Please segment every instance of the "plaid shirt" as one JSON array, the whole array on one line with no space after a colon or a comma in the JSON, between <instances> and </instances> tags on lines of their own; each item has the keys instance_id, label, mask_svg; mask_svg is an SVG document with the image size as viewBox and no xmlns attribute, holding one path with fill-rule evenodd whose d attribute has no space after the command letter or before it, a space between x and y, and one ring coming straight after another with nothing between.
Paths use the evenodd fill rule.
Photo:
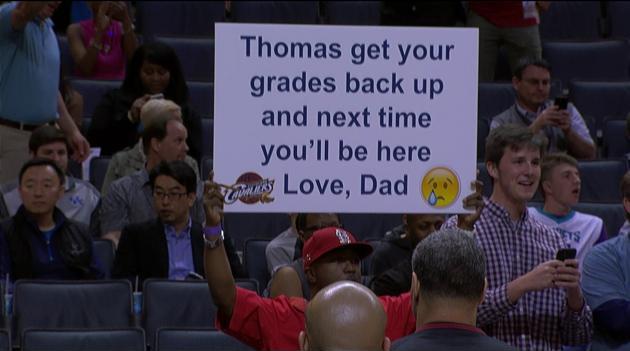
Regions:
<instances>
[{"instance_id":1,"label":"plaid shirt","mask_svg":"<svg viewBox=\"0 0 630 351\"><path fill-rule=\"evenodd\" d=\"M569 246L558 233L536 221L525 210L520 220L513 221L506 209L491 201L487 200L481 216L475 225L476 238L486 257L488 288L483 302L478 309L477 323L487 334L523 350L561 350L563 345L580 345L590 342L592 331L592 314L586 303L581 311L575 313L569 309L566 302L567 294L565 290L552 288L524 294L514 305L509 302L507 294L507 284L532 270L541 263L555 258L557 249ZM455 215L446 224L447 228L456 226L457 220Z\"/></svg>"}]
</instances>

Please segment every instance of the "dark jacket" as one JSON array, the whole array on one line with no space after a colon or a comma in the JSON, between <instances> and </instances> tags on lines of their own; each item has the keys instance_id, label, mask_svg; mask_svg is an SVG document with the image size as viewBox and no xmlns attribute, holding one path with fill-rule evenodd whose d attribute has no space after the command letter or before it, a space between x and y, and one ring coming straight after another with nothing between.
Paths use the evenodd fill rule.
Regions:
<instances>
[{"instance_id":1,"label":"dark jacket","mask_svg":"<svg viewBox=\"0 0 630 351\"><path fill-rule=\"evenodd\" d=\"M101 147L101 156L111 156L115 153L128 147L132 147L138 142L140 135L138 131L138 123L133 123L128 119L127 115L135 99L137 98L124 93L119 89L113 89L105 94L93 112L91 123L87 135L89 141L92 146ZM182 115L183 123L187 129L188 133L187 143L189 147L189 154L199 162L202 152L202 128L200 116L185 104L182 107Z\"/></svg>"},{"instance_id":2,"label":"dark jacket","mask_svg":"<svg viewBox=\"0 0 630 351\"><path fill-rule=\"evenodd\" d=\"M150 278L168 278L169 272L169 259L168 246L163 223L158 219L154 219L145 222L129 224L123 228L112 272L112 278L126 278L133 282L138 275L140 282ZM191 243L194 272L205 277L203 256L204 246L201 224L193 220L191 230ZM232 270L236 277L242 277L243 269L231 243L228 237L224 242Z\"/></svg>"},{"instance_id":3,"label":"dark jacket","mask_svg":"<svg viewBox=\"0 0 630 351\"><path fill-rule=\"evenodd\" d=\"M411 284L411 257L414 249L409 239L404 237L405 231L404 226L400 225L387 232L372 256L370 267L370 275L373 277L370 286L373 291L379 296L386 295L396 296L409 291Z\"/></svg>"},{"instance_id":4,"label":"dark jacket","mask_svg":"<svg viewBox=\"0 0 630 351\"><path fill-rule=\"evenodd\" d=\"M14 216L0 224L1 243L4 248L0 253L3 257L3 270L10 273L11 280L26 279L94 279L103 277L102 272L97 268L92 255L92 240L86 226L67 219L61 211L55 208L53 215L55 226L54 233L50 242L46 241L35 220L30 216L22 205Z\"/></svg>"}]
</instances>

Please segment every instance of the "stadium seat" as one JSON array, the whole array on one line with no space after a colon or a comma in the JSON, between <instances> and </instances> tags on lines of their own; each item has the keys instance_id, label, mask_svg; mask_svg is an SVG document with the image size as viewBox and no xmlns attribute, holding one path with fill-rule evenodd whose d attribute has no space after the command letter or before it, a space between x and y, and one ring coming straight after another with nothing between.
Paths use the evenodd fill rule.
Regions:
<instances>
[{"instance_id":1,"label":"stadium seat","mask_svg":"<svg viewBox=\"0 0 630 351\"><path fill-rule=\"evenodd\" d=\"M234 22L255 23L273 23L296 24L314 24L318 23L319 6L318 1L235 1L231 3L231 17Z\"/></svg>"},{"instance_id":2,"label":"stadium seat","mask_svg":"<svg viewBox=\"0 0 630 351\"><path fill-rule=\"evenodd\" d=\"M627 122L624 120L609 120L605 122L603 133L604 155L609 158L618 158L625 157L630 151L630 140L626 134Z\"/></svg>"},{"instance_id":3,"label":"stadium seat","mask_svg":"<svg viewBox=\"0 0 630 351\"><path fill-rule=\"evenodd\" d=\"M605 116L625 116L630 110L630 81L620 82L603 82L581 81L572 81L569 88L570 94L570 100L578 109L583 116L592 116L596 121L596 125L598 129L603 129L603 121Z\"/></svg>"},{"instance_id":4,"label":"stadium seat","mask_svg":"<svg viewBox=\"0 0 630 351\"><path fill-rule=\"evenodd\" d=\"M138 328L128 328L126 329L31 329L25 330L22 336L21 351L63 350L66 351L102 351L111 350L142 351L146 350L144 331Z\"/></svg>"},{"instance_id":5,"label":"stadium seat","mask_svg":"<svg viewBox=\"0 0 630 351\"><path fill-rule=\"evenodd\" d=\"M176 52L181 64L184 75L186 80L212 82L214 77L214 39L206 38L190 38L168 37L156 37L155 40L162 42L172 47Z\"/></svg>"},{"instance_id":6,"label":"stadium seat","mask_svg":"<svg viewBox=\"0 0 630 351\"><path fill-rule=\"evenodd\" d=\"M484 161L485 151L485 142L489 132L490 121L485 119L478 119L477 134L477 161Z\"/></svg>"},{"instance_id":7,"label":"stadium seat","mask_svg":"<svg viewBox=\"0 0 630 351\"><path fill-rule=\"evenodd\" d=\"M479 83L478 90L478 119L485 119L490 120L495 116L507 109L515 103L515 93L511 83Z\"/></svg>"},{"instance_id":8,"label":"stadium seat","mask_svg":"<svg viewBox=\"0 0 630 351\"><path fill-rule=\"evenodd\" d=\"M143 35L150 40L157 36L206 37L214 37L214 23L224 21L225 19L225 7L224 2L220 1L142 1L137 3L137 11L138 25Z\"/></svg>"},{"instance_id":9,"label":"stadium seat","mask_svg":"<svg viewBox=\"0 0 630 351\"><path fill-rule=\"evenodd\" d=\"M607 13L610 23L611 37L616 38L621 38L630 39L630 23L627 21L630 16L630 3L626 1L606 1L607 9Z\"/></svg>"},{"instance_id":10,"label":"stadium seat","mask_svg":"<svg viewBox=\"0 0 630 351\"><path fill-rule=\"evenodd\" d=\"M8 331L4 329L0 329L0 351L10 351L12 350L10 336Z\"/></svg>"},{"instance_id":11,"label":"stadium seat","mask_svg":"<svg viewBox=\"0 0 630 351\"><path fill-rule=\"evenodd\" d=\"M215 329L190 329L168 328L162 328L157 331L156 351L180 351L184 350L191 351L195 350L214 351L253 351L253 349L234 338Z\"/></svg>"},{"instance_id":12,"label":"stadium seat","mask_svg":"<svg viewBox=\"0 0 630 351\"><path fill-rule=\"evenodd\" d=\"M98 263L100 264L106 279L110 279L115 255L115 248L112 241L107 239L95 239L93 242L93 254L96 258Z\"/></svg>"},{"instance_id":13,"label":"stadium seat","mask_svg":"<svg viewBox=\"0 0 630 351\"><path fill-rule=\"evenodd\" d=\"M180 281L161 279L149 279L144 281L143 290L142 326L146 332L147 342L151 348L154 344L156 332L161 327L213 327L216 314L216 308L214 304L206 281Z\"/></svg>"},{"instance_id":14,"label":"stadium seat","mask_svg":"<svg viewBox=\"0 0 630 351\"><path fill-rule=\"evenodd\" d=\"M107 169L111 158L109 157L94 157L90 162L90 183L96 187L100 191L102 187Z\"/></svg>"},{"instance_id":15,"label":"stadium seat","mask_svg":"<svg viewBox=\"0 0 630 351\"><path fill-rule=\"evenodd\" d=\"M24 330L31 328L42 328L46 329L61 328L127 328L132 326L131 284L125 280L91 281L56 281L34 280L18 280L14 287L14 305L15 335L20 336Z\"/></svg>"},{"instance_id":16,"label":"stadium seat","mask_svg":"<svg viewBox=\"0 0 630 351\"><path fill-rule=\"evenodd\" d=\"M325 1L323 2L326 19L326 23L336 25L367 25L378 26L380 22L381 1Z\"/></svg>"},{"instance_id":17,"label":"stadium seat","mask_svg":"<svg viewBox=\"0 0 630 351\"><path fill-rule=\"evenodd\" d=\"M213 170L213 160L212 156L203 156L201 162L201 177L202 179L206 179L211 171Z\"/></svg>"},{"instance_id":18,"label":"stadium seat","mask_svg":"<svg viewBox=\"0 0 630 351\"><path fill-rule=\"evenodd\" d=\"M602 81L609 80L623 80L628 78L628 58L629 54L628 43L622 40L608 40L606 41L582 42L547 42L543 43L543 55L549 62L552 68L554 78L562 81L563 87L567 87L570 80L598 80Z\"/></svg>"},{"instance_id":19,"label":"stadium seat","mask_svg":"<svg viewBox=\"0 0 630 351\"><path fill-rule=\"evenodd\" d=\"M600 217L603 221L609 238L617 235L619 230L625 221L625 212L620 200L615 203L589 203L583 202L579 203L575 206L575 210Z\"/></svg>"},{"instance_id":20,"label":"stadium seat","mask_svg":"<svg viewBox=\"0 0 630 351\"><path fill-rule=\"evenodd\" d=\"M339 213L341 224L347 229L356 236L357 240L363 240L367 238L382 238L386 232L396 226L400 225L402 220L401 214L389 214L371 213L367 214L351 213Z\"/></svg>"},{"instance_id":21,"label":"stadium seat","mask_svg":"<svg viewBox=\"0 0 630 351\"><path fill-rule=\"evenodd\" d=\"M188 82L187 84L189 91L189 103L190 107L194 109L198 113L203 116L213 116L214 112L213 113L214 89L214 84L207 82Z\"/></svg>"},{"instance_id":22,"label":"stadium seat","mask_svg":"<svg viewBox=\"0 0 630 351\"><path fill-rule=\"evenodd\" d=\"M619 186L621 179L627 170L627 164L622 160L599 160L595 161L579 161L579 169L581 177L581 193L580 202L603 203L620 203L621 199L619 192Z\"/></svg>"},{"instance_id":23,"label":"stadium seat","mask_svg":"<svg viewBox=\"0 0 630 351\"><path fill-rule=\"evenodd\" d=\"M272 239L285 230L290 227L289 215L282 213L226 213L224 219L224 230L228 233L234 242L236 250L243 250L245 243L248 238L255 238ZM261 287L265 286L261 284Z\"/></svg>"},{"instance_id":24,"label":"stadium seat","mask_svg":"<svg viewBox=\"0 0 630 351\"><path fill-rule=\"evenodd\" d=\"M213 131L214 125L214 120L209 118L201 118L202 126L202 156L207 156L213 158L213 145L214 129Z\"/></svg>"},{"instance_id":25,"label":"stadium seat","mask_svg":"<svg viewBox=\"0 0 630 351\"><path fill-rule=\"evenodd\" d=\"M96 107L100 102L103 96L110 90L121 87L122 81L99 80L77 79L73 79L70 83L74 89L83 95L84 103L83 113L84 117L91 117L93 114Z\"/></svg>"},{"instance_id":26,"label":"stadium seat","mask_svg":"<svg viewBox=\"0 0 630 351\"><path fill-rule=\"evenodd\" d=\"M598 20L600 15L600 1L559 1L552 2L549 9L541 13L539 29L542 40L597 40L600 36L598 24Z\"/></svg>"},{"instance_id":27,"label":"stadium seat","mask_svg":"<svg viewBox=\"0 0 630 351\"><path fill-rule=\"evenodd\" d=\"M261 293L259 284L257 280L253 279L236 279L236 285L239 287L256 292L257 294Z\"/></svg>"},{"instance_id":28,"label":"stadium seat","mask_svg":"<svg viewBox=\"0 0 630 351\"><path fill-rule=\"evenodd\" d=\"M250 279L256 280L261 288L262 289L266 289L270 277L267 265L265 250L270 240L266 239L251 238L246 240L243 252L243 257L244 265Z\"/></svg>"}]
</instances>

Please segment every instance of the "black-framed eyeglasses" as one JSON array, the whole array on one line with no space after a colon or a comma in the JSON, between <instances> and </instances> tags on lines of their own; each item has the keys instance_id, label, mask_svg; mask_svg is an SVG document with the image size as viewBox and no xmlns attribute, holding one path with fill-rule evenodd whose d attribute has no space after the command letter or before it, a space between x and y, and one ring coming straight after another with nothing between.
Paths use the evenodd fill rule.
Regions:
<instances>
[{"instance_id":1,"label":"black-framed eyeglasses","mask_svg":"<svg viewBox=\"0 0 630 351\"><path fill-rule=\"evenodd\" d=\"M165 192L157 190L159 191L153 191L153 196L158 199L162 200L167 198L173 200L178 200L180 199L188 193L184 192Z\"/></svg>"}]
</instances>

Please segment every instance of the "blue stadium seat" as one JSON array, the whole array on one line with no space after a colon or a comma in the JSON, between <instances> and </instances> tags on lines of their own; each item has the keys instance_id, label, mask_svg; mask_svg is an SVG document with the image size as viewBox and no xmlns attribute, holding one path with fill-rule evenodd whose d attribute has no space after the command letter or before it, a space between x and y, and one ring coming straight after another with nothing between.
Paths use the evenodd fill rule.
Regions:
<instances>
[{"instance_id":1,"label":"blue stadium seat","mask_svg":"<svg viewBox=\"0 0 630 351\"><path fill-rule=\"evenodd\" d=\"M543 55L549 62L552 68L554 78L561 80L565 88L571 80L598 80L602 81L609 80L623 80L628 78L628 59L629 55L628 42L621 40L609 40L607 41L581 42L547 42L543 43Z\"/></svg>"},{"instance_id":2,"label":"blue stadium seat","mask_svg":"<svg viewBox=\"0 0 630 351\"><path fill-rule=\"evenodd\" d=\"M214 84L207 82L188 82L187 84L189 91L189 103L190 107L194 109L198 113L203 116L212 116L214 113L213 109L214 105L213 103L214 99Z\"/></svg>"},{"instance_id":3,"label":"blue stadium seat","mask_svg":"<svg viewBox=\"0 0 630 351\"><path fill-rule=\"evenodd\" d=\"M201 118L202 126L202 156L213 157L213 147L214 129L213 131L214 126L213 119L207 118Z\"/></svg>"},{"instance_id":4,"label":"blue stadium seat","mask_svg":"<svg viewBox=\"0 0 630 351\"><path fill-rule=\"evenodd\" d=\"M129 328L125 329L31 329L25 330L22 336L21 351L28 351L57 350L72 351L99 351L110 350L143 351L146 349L144 332L139 328Z\"/></svg>"},{"instance_id":5,"label":"blue stadium seat","mask_svg":"<svg viewBox=\"0 0 630 351\"><path fill-rule=\"evenodd\" d=\"M214 304L206 281L180 281L161 279L149 279L144 281L143 294L142 326L146 332L147 342L151 348L154 344L156 332L159 328L166 327L213 327L216 315L216 308Z\"/></svg>"},{"instance_id":6,"label":"blue stadium seat","mask_svg":"<svg viewBox=\"0 0 630 351\"><path fill-rule=\"evenodd\" d=\"M478 90L478 119L485 119L490 120L495 116L507 109L514 104L516 95L511 83L479 83Z\"/></svg>"},{"instance_id":7,"label":"blue stadium seat","mask_svg":"<svg viewBox=\"0 0 630 351\"><path fill-rule=\"evenodd\" d=\"M600 14L600 1L556 1L551 3L549 10L544 12L540 15L541 22L539 27L540 35L543 40L569 40L573 39L580 40L595 40L599 39L598 21Z\"/></svg>"},{"instance_id":8,"label":"blue stadium seat","mask_svg":"<svg viewBox=\"0 0 630 351\"><path fill-rule=\"evenodd\" d=\"M270 279L270 276L267 268L267 264L265 250L270 240L266 239L251 238L246 240L243 253L243 257L244 265L250 279L256 280L261 288L265 289Z\"/></svg>"},{"instance_id":9,"label":"blue stadium seat","mask_svg":"<svg viewBox=\"0 0 630 351\"><path fill-rule=\"evenodd\" d=\"M109 157L94 157L90 162L90 173L89 180L91 184L95 186L99 190L101 190L105 175L111 158Z\"/></svg>"},{"instance_id":10,"label":"blue stadium seat","mask_svg":"<svg viewBox=\"0 0 630 351\"><path fill-rule=\"evenodd\" d=\"M8 331L4 329L0 329L0 351L10 351L12 350L11 345L11 339Z\"/></svg>"},{"instance_id":11,"label":"blue stadium seat","mask_svg":"<svg viewBox=\"0 0 630 351\"><path fill-rule=\"evenodd\" d=\"M630 3L626 1L605 1L608 8L607 14L610 21L611 28L611 37L616 38L621 38L630 39L630 24L627 19L630 17Z\"/></svg>"},{"instance_id":12,"label":"blue stadium seat","mask_svg":"<svg viewBox=\"0 0 630 351\"><path fill-rule=\"evenodd\" d=\"M318 1L235 1L231 3L231 13L233 22L258 23L276 23L299 24L314 24L318 23L319 15L319 6Z\"/></svg>"},{"instance_id":13,"label":"blue stadium seat","mask_svg":"<svg viewBox=\"0 0 630 351\"><path fill-rule=\"evenodd\" d=\"M582 115L587 116L592 116L595 120L598 129L603 129L604 116L625 116L630 110L630 81L620 82L603 82L581 81L572 81L569 88L570 94L570 101L574 103Z\"/></svg>"},{"instance_id":14,"label":"blue stadium seat","mask_svg":"<svg viewBox=\"0 0 630 351\"><path fill-rule=\"evenodd\" d=\"M214 39L206 38L187 38L165 37L156 37L155 40L166 44L172 47L175 51L180 61L184 75L186 80L212 82L214 77Z\"/></svg>"},{"instance_id":15,"label":"blue stadium seat","mask_svg":"<svg viewBox=\"0 0 630 351\"><path fill-rule=\"evenodd\" d=\"M203 156L201 162L201 177L202 179L206 179L211 171L213 170L213 160L212 156Z\"/></svg>"},{"instance_id":16,"label":"blue stadium seat","mask_svg":"<svg viewBox=\"0 0 630 351\"><path fill-rule=\"evenodd\" d=\"M236 285L239 287L256 292L257 294L261 294L260 287L258 281L254 279L249 279L241 278L239 279L235 279Z\"/></svg>"},{"instance_id":17,"label":"blue stadium seat","mask_svg":"<svg viewBox=\"0 0 630 351\"><path fill-rule=\"evenodd\" d=\"M131 293L131 286L129 282L124 280L92 281L56 281L34 280L17 280L14 289L14 301L15 335L21 335L24 330L31 328L126 328L131 327L132 314Z\"/></svg>"},{"instance_id":18,"label":"blue stadium seat","mask_svg":"<svg viewBox=\"0 0 630 351\"><path fill-rule=\"evenodd\" d=\"M84 100L84 117L91 117L96 107L100 102L103 96L110 90L121 87L122 81L97 80L79 79L73 79L71 82L72 87L82 95Z\"/></svg>"},{"instance_id":19,"label":"blue stadium seat","mask_svg":"<svg viewBox=\"0 0 630 351\"><path fill-rule=\"evenodd\" d=\"M234 338L215 329L190 329L168 328L162 328L157 331L156 351L180 351L184 350L191 351L249 351L255 350Z\"/></svg>"},{"instance_id":20,"label":"blue stadium seat","mask_svg":"<svg viewBox=\"0 0 630 351\"><path fill-rule=\"evenodd\" d=\"M599 160L595 161L579 161L579 169L581 177L581 193L580 202L603 203L621 203L621 196L619 193L619 186L621 179L627 170L627 165L625 161L621 160Z\"/></svg>"},{"instance_id":21,"label":"blue stadium seat","mask_svg":"<svg viewBox=\"0 0 630 351\"><path fill-rule=\"evenodd\" d=\"M94 239L93 242L93 254L96 258L98 263L100 263L102 269L106 279L110 279L115 255L115 248L112 241L107 239Z\"/></svg>"},{"instance_id":22,"label":"blue stadium seat","mask_svg":"<svg viewBox=\"0 0 630 351\"><path fill-rule=\"evenodd\" d=\"M323 2L325 10L326 23L336 25L367 25L378 26L380 22L381 1L325 1Z\"/></svg>"},{"instance_id":23,"label":"blue stadium seat","mask_svg":"<svg viewBox=\"0 0 630 351\"><path fill-rule=\"evenodd\" d=\"M137 3L137 14L139 28L145 37L152 39L157 36L174 36L199 37L203 36L210 37L214 37L214 23L224 21L225 19L225 6L223 1L142 1Z\"/></svg>"},{"instance_id":24,"label":"blue stadium seat","mask_svg":"<svg viewBox=\"0 0 630 351\"><path fill-rule=\"evenodd\" d=\"M270 240L274 238L285 230L290 227L290 220L288 215L283 213L226 213L224 219L224 231L229 234L233 240L236 250L243 250L245 243L248 238L261 238Z\"/></svg>"},{"instance_id":25,"label":"blue stadium seat","mask_svg":"<svg viewBox=\"0 0 630 351\"><path fill-rule=\"evenodd\" d=\"M371 213L367 214L349 213L340 213L340 220L344 227L354 234L358 240L363 240L367 238L378 238L383 237L386 232L396 226L401 225L401 214L387 214Z\"/></svg>"},{"instance_id":26,"label":"blue stadium seat","mask_svg":"<svg viewBox=\"0 0 630 351\"><path fill-rule=\"evenodd\" d=\"M625 221L625 212L620 200L615 203L591 203L583 202L579 203L575 206L575 210L600 217L603 221L609 238L617 235L619 230Z\"/></svg>"},{"instance_id":27,"label":"blue stadium seat","mask_svg":"<svg viewBox=\"0 0 630 351\"><path fill-rule=\"evenodd\" d=\"M626 126L627 122L624 120L607 120L604 125L603 137L604 149L604 155L609 158L618 158L625 157L630 151L630 140L626 134Z\"/></svg>"}]
</instances>

